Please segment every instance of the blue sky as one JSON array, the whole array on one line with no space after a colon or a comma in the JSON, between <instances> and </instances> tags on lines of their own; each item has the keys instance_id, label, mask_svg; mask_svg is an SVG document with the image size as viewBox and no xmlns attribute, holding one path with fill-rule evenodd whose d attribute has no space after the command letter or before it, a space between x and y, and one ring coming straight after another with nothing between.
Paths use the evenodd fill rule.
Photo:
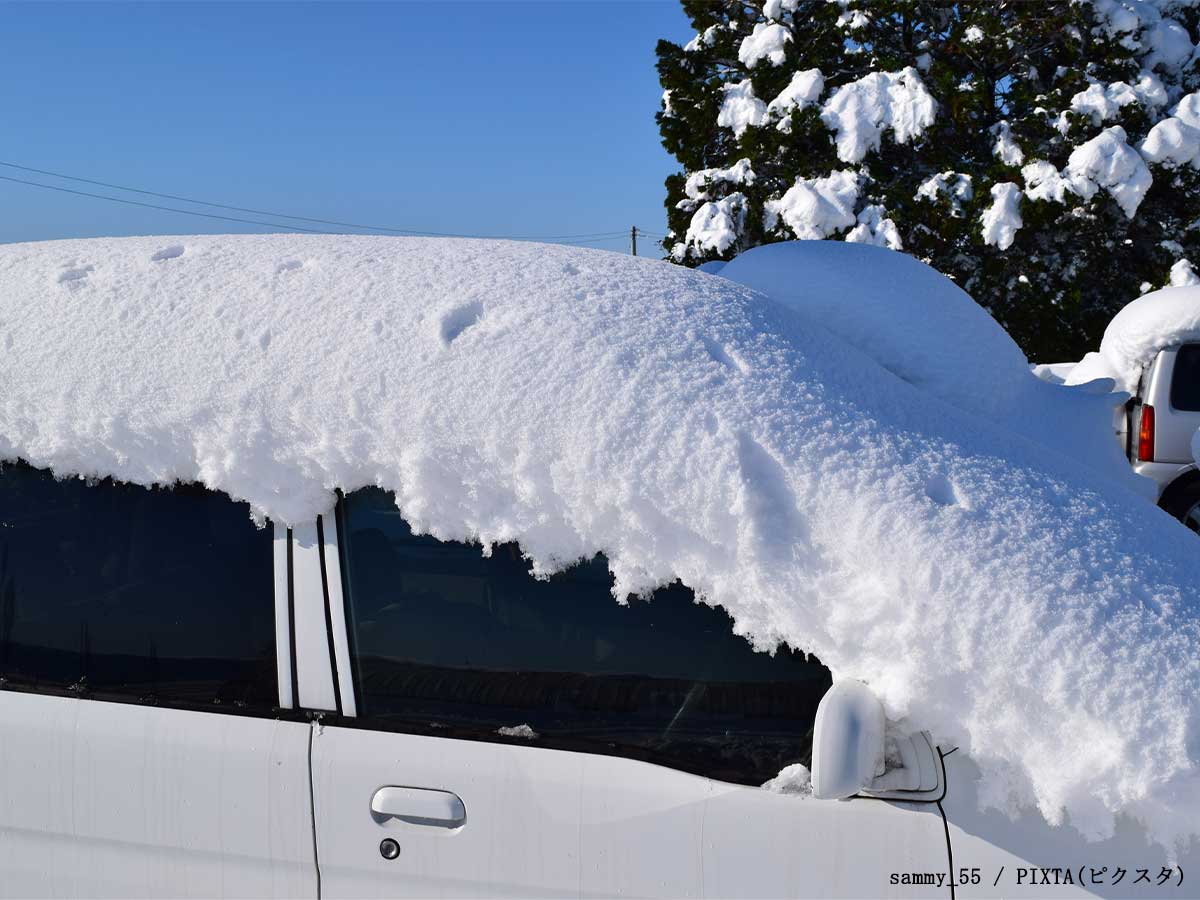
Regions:
<instances>
[{"instance_id":1,"label":"blue sky","mask_svg":"<svg viewBox=\"0 0 1200 900\"><path fill-rule=\"evenodd\" d=\"M300 215L434 231L514 235L563 235L627 230L631 224L664 232L663 178L676 167L660 144L654 118L661 94L654 69L654 45L659 36L686 42L692 33L677 2L564 2L531 3L259 4L5 4L0 72L5 162L212 201ZM0 242L88 236L270 230L97 201L0 181ZM0 167L0 174L101 193L112 191ZM624 239L592 245L623 249Z\"/></svg>"}]
</instances>

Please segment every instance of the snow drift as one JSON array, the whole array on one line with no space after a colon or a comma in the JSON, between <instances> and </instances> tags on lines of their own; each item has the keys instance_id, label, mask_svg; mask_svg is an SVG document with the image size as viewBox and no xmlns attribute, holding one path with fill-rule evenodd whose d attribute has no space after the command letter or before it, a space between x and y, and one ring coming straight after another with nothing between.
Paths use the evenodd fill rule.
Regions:
<instances>
[{"instance_id":1,"label":"snow drift","mask_svg":"<svg viewBox=\"0 0 1200 900\"><path fill-rule=\"evenodd\" d=\"M1098 352L1089 353L1070 373L1066 382L1073 384L1097 378L1112 378L1123 391L1136 392L1143 368L1151 362L1159 350L1191 341L1200 341L1200 286L1183 287L1170 287L1144 294L1123 307L1107 326Z\"/></svg>"},{"instance_id":2,"label":"snow drift","mask_svg":"<svg viewBox=\"0 0 1200 900\"><path fill-rule=\"evenodd\" d=\"M534 244L364 237L246 236L91 240L0 246L0 458L21 457L62 474L109 475L143 484L195 480L250 502L258 513L291 524L331 506L333 489L376 484L391 489L414 526L441 537L520 542L542 573L604 550L617 576L616 593L643 592L677 577L734 614L737 629L765 650L781 640L817 654L836 674L869 681L890 712L967 749L983 770L981 795L998 807L1036 803L1047 818L1098 836L1110 832L1117 814L1136 815L1167 843L1200 829L1200 567L1194 537L1150 504L998 423L937 396L952 379L920 383L914 369L885 368L812 315L789 309L724 278L618 254ZM871 273L899 304L910 288L898 253L872 249ZM852 295L860 269L847 272L837 289ZM1022 364L998 344L986 353Z\"/></svg>"},{"instance_id":3,"label":"snow drift","mask_svg":"<svg viewBox=\"0 0 1200 900\"><path fill-rule=\"evenodd\" d=\"M1153 484L1133 473L1113 433L1113 410L1128 398L1111 392L1113 381L1099 381L1070 389L1051 384L1033 374L1020 348L994 319L949 278L906 254L883 255L876 248L842 242L798 241L760 246L740 255L720 270L721 276L758 290L774 300L810 316L900 378L971 415L981 417L1021 435L1077 463L1087 464L1105 477L1145 496L1153 496Z\"/></svg>"}]
</instances>

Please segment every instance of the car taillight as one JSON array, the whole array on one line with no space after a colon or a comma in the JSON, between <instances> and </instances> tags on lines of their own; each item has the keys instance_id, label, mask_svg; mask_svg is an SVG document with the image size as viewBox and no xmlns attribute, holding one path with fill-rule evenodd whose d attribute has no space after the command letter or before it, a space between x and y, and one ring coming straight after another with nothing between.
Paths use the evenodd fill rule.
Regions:
<instances>
[{"instance_id":1,"label":"car taillight","mask_svg":"<svg viewBox=\"0 0 1200 900\"><path fill-rule=\"evenodd\" d=\"M1137 460L1146 462L1153 461L1155 448L1154 407L1147 405L1142 405L1140 413L1137 452Z\"/></svg>"}]
</instances>

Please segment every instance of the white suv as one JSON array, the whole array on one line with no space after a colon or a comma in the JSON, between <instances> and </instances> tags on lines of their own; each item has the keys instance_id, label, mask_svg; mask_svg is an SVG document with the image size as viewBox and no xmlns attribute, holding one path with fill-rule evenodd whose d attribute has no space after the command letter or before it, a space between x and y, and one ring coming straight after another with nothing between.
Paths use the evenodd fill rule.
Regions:
<instances>
[{"instance_id":1,"label":"white suv","mask_svg":"<svg viewBox=\"0 0 1200 900\"><path fill-rule=\"evenodd\" d=\"M1200 476L1193 458L1192 441L1200 425L1200 344L1188 343L1160 350L1143 370L1134 398L1127 404L1123 418L1122 434L1135 471L1159 484L1159 505L1194 531L1200 531Z\"/></svg>"}]
</instances>

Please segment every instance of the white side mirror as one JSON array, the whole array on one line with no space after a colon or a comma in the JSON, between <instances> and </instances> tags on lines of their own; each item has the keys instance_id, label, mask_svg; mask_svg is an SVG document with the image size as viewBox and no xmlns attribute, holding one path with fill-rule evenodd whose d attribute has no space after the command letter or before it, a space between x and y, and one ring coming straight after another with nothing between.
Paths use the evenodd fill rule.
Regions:
<instances>
[{"instance_id":1,"label":"white side mirror","mask_svg":"<svg viewBox=\"0 0 1200 900\"><path fill-rule=\"evenodd\" d=\"M813 796L819 799L842 799L853 795L867 788L877 776L883 773L886 723L882 704L863 682L855 680L843 680L833 685L820 702L815 719L812 774Z\"/></svg>"}]
</instances>

